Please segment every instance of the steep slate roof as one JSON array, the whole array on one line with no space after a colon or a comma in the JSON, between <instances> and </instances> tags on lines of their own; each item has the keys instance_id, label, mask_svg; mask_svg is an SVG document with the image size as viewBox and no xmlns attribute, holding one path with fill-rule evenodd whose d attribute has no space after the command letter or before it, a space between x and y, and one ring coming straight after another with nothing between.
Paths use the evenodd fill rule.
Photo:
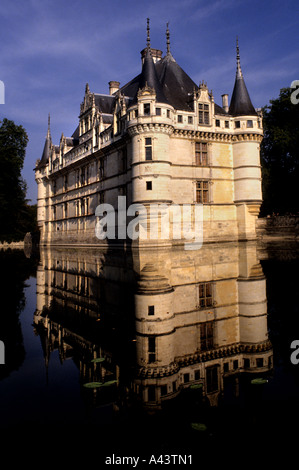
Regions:
<instances>
[{"instance_id":1,"label":"steep slate roof","mask_svg":"<svg viewBox=\"0 0 299 470\"><path fill-rule=\"evenodd\" d=\"M193 111L193 91L199 89L193 81L176 62L170 52L163 59L156 63L156 68L158 76L163 88L163 91L169 103L176 109L189 111Z\"/></svg>"},{"instance_id":2,"label":"steep slate roof","mask_svg":"<svg viewBox=\"0 0 299 470\"><path fill-rule=\"evenodd\" d=\"M113 114L113 110L114 106L115 96L111 95L99 94L94 94L95 96L95 105L99 108L100 112L104 113L105 114Z\"/></svg>"},{"instance_id":3,"label":"steep slate roof","mask_svg":"<svg viewBox=\"0 0 299 470\"><path fill-rule=\"evenodd\" d=\"M164 103L169 103L165 95L157 73L157 70L151 54L151 50L149 46L147 49L143 64L141 73L136 77L129 82L119 90L126 96L132 98L132 103L135 103L137 100L137 96L138 90L143 88L147 86L154 89L156 93L156 98L157 102Z\"/></svg>"},{"instance_id":4,"label":"steep slate roof","mask_svg":"<svg viewBox=\"0 0 299 470\"><path fill-rule=\"evenodd\" d=\"M42 157L38 165L37 164L37 168L41 168L44 167L48 164L52 143L50 129L50 116L49 114L48 121L48 129L45 141Z\"/></svg>"},{"instance_id":5,"label":"steep slate roof","mask_svg":"<svg viewBox=\"0 0 299 470\"><path fill-rule=\"evenodd\" d=\"M241 68L240 61L238 41L237 44L237 66L236 77L232 96L229 109L229 114L234 116L249 115L255 115L257 114L253 106L248 92L246 87Z\"/></svg>"},{"instance_id":6,"label":"steep slate roof","mask_svg":"<svg viewBox=\"0 0 299 470\"><path fill-rule=\"evenodd\" d=\"M168 103L178 110L190 111L194 112L193 105L193 91L198 91L199 87L195 83L177 63L169 51L166 56L155 64L151 58L146 56L141 73L125 85L120 90L124 95L132 98L132 103L137 102L137 94L139 89L144 87L146 82L151 87L155 89L157 96L157 102ZM227 115L223 108L215 103L215 113Z\"/></svg>"}]
</instances>

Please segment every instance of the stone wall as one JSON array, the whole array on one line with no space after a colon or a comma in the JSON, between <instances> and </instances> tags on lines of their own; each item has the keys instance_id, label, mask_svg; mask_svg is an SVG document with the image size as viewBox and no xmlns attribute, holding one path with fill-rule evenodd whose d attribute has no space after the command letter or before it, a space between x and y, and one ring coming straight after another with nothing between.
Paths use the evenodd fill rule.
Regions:
<instances>
[{"instance_id":1,"label":"stone wall","mask_svg":"<svg viewBox=\"0 0 299 470\"><path fill-rule=\"evenodd\" d=\"M299 216L285 215L287 216L276 216L264 218L257 219L257 237L264 241L277 241L281 240L292 241L299 241Z\"/></svg>"}]
</instances>

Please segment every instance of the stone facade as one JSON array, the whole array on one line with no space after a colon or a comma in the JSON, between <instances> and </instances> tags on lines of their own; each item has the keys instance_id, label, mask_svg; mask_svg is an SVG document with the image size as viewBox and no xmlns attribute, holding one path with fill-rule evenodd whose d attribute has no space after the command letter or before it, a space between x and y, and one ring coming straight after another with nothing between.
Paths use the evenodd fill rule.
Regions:
<instances>
[{"instance_id":1,"label":"stone facade","mask_svg":"<svg viewBox=\"0 0 299 470\"><path fill-rule=\"evenodd\" d=\"M35 169L38 188L38 222L41 233L41 244L98 245L102 243L95 235L96 218L95 209L101 202L117 208L118 196L126 196L126 205L143 204L149 212L151 204L177 205L203 203L203 241L247 240L256 238L256 221L262 201L260 159L260 143L263 135L261 115L252 106L243 78L238 53L235 86L230 105L226 93L221 106L216 104L212 93L205 83L195 84L176 62L171 53L167 41L167 53L164 58L161 51L150 48L149 37L147 46L142 52L142 73L122 87L115 81L109 81L109 94L92 93L87 85L80 109L79 124L72 137L66 137L62 134L59 145L53 145L49 126L43 154Z\"/></svg>"}]
</instances>

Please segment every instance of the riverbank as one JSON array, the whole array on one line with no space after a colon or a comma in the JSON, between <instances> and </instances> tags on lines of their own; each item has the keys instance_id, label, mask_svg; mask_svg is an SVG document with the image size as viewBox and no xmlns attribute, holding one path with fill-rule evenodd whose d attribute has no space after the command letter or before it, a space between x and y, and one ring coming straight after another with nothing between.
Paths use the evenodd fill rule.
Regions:
<instances>
[{"instance_id":1,"label":"riverbank","mask_svg":"<svg viewBox=\"0 0 299 470\"><path fill-rule=\"evenodd\" d=\"M24 249L24 241L20 241L18 242L12 242L10 243L6 242L0 243L0 250L13 249Z\"/></svg>"},{"instance_id":2,"label":"riverbank","mask_svg":"<svg viewBox=\"0 0 299 470\"><path fill-rule=\"evenodd\" d=\"M258 219L256 228L257 232L257 236L259 240L266 241L286 241L299 242L299 216L295 215L286 215L284 216L274 216L263 218Z\"/></svg>"}]
</instances>

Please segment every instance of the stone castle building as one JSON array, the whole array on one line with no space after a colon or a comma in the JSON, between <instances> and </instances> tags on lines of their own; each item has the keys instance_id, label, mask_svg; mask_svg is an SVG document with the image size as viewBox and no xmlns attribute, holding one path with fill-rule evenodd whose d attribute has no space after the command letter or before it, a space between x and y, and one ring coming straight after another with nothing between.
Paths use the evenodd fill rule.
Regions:
<instances>
[{"instance_id":1,"label":"stone castle building","mask_svg":"<svg viewBox=\"0 0 299 470\"><path fill-rule=\"evenodd\" d=\"M221 106L215 103L213 95L204 81L197 86L178 64L170 51L169 31L167 27L167 52L163 58L162 51L151 48L148 25L147 46L141 53L142 59L141 73L122 87L118 81L109 81L109 94L92 93L87 83L80 109L79 124L71 137L61 136L59 145L53 145L49 125L42 157L37 161L35 172L38 189L38 220L42 244L100 244L95 234L96 219L95 210L99 204L105 203L117 208L118 196L126 196L127 207L133 203L142 204L148 209L151 204L203 204L203 241L247 240L256 238L256 221L262 200L260 158L260 145L263 135L261 114L253 106L246 87L240 64L239 48L237 44L237 68L233 92L229 103L228 95L223 93Z\"/></svg>"}]
</instances>

